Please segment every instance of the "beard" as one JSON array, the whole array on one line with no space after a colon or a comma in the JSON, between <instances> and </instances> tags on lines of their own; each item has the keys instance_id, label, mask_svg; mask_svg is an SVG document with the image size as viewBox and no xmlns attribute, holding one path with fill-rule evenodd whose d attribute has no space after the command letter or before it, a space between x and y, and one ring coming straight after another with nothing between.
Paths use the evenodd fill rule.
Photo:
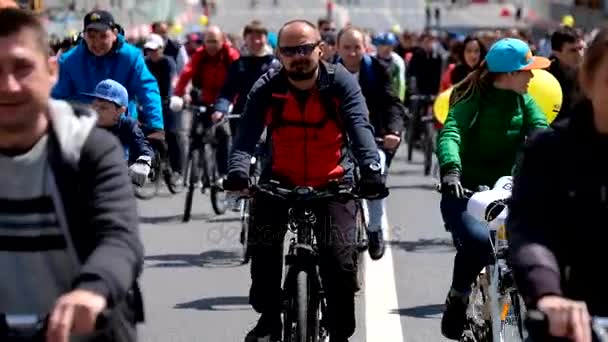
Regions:
<instances>
[{"instance_id":1,"label":"beard","mask_svg":"<svg viewBox=\"0 0 608 342\"><path fill-rule=\"evenodd\" d=\"M318 64L313 65L311 61L307 60L300 61L294 61L290 66L289 70L287 70L287 75L291 80L296 81L303 81L312 79L315 75L318 68ZM314 66L311 69L310 66Z\"/></svg>"}]
</instances>

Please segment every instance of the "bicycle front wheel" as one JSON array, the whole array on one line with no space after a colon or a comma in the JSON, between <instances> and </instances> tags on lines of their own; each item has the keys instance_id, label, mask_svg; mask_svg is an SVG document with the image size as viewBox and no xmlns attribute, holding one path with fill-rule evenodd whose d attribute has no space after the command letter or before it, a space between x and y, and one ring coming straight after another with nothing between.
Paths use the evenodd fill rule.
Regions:
<instances>
[{"instance_id":1,"label":"bicycle front wheel","mask_svg":"<svg viewBox=\"0 0 608 342\"><path fill-rule=\"evenodd\" d=\"M188 163L188 167L189 171L188 174L189 178L188 183L188 190L186 196L183 217L183 222L189 222L191 217L191 213L193 201L193 197L196 187L200 180L200 152L197 148L191 151L190 158Z\"/></svg>"},{"instance_id":2,"label":"bicycle front wheel","mask_svg":"<svg viewBox=\"0 0 608 342\"><path fill-rule=\"evenodd\" d=\"M430 175L433 162L433 156L435 149L435 131L433 125L433 121L425 123L424 153L424 175L426 176Z\"/></svg>"},{"instance_id":3,"label":"bicycle front wheel","mask_svg":"<svg viewBox=\"0 0 608 342\"><path fill-rule=\"evenodd\" d=\"M304 270L300 270L297 274L296 282L297 280L296 305L297 312L296 333L296 342L311 342L308 335L309 331L308 327L309 323L309 288L310 290L308 273Z\"/></svg>"}]
</instances>

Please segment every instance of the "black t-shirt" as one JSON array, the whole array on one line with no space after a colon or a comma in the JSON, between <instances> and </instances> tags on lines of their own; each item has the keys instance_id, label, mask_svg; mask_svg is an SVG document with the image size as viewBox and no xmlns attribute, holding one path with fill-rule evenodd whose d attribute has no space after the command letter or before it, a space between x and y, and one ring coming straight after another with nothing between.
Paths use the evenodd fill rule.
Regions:
<instances>
[{"instance_id":1,"label":"black t-shirt","mask_svg":"<svg viewBox=\"0 0 608 342\"><path fill-rule=\"evenodd\" d=\"M171 81L176 73L176 63L172 58L167 56L163 56L163 58L156 62L147 57L145 61L148 68L157 80L159 88L161 98L167 98L172 95L172 88Z\"/></svg>"}]
</instances>

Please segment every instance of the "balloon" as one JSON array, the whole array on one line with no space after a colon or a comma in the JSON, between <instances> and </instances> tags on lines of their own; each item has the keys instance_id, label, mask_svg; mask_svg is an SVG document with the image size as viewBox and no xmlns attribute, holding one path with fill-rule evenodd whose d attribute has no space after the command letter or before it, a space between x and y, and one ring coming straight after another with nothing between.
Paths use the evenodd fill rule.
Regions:
<instances>
[{"instance_id":1,"label":"balloon","mask_svg":"<svg viewBox=\"0 0 608 342\"><path fill-rule=\"evenodd\" d=\"M172 28L173 33L178 34L180 34L183 30L183 28L181 24L177 23L173 25Z\"/></svg>"},{"instance_id":2,"label":"balloon","mask_svg":"<svg viewBox=\"0 0 608 342\"><path fill-rule=\"evenodd\" d=\"M207 26L209 22L209 18L205 15L201 15L199 18L199 24L202 26Z\"/></svg>"},{"instance_id":3,"label":"balloon","mask_svg":"<svg viewBox=\"0 0 608 342\"><path fill-rule=\"evenodd\" d=\"M562 25L568 27L574 27L575 23L575 20L573 16L571 15L564 15L562 18Z\"/></svg>"},{"instance_id":4,"label":"balloon","mask_svg":"<svg viewBox=\"0 0 608 342\"><path fill-rule=\"evenodd\" d=\"M563 97L561 86L555 77L547 71L543 70L532 70L534 76L529 84L528 92L534 99L547 118L549 124L555 119L561 108ZM443 125L448 115L449 107L449 100L453 87L450 88L439 94L434 103L433 108L436 120Z\"/></svg>"}]
</instances>

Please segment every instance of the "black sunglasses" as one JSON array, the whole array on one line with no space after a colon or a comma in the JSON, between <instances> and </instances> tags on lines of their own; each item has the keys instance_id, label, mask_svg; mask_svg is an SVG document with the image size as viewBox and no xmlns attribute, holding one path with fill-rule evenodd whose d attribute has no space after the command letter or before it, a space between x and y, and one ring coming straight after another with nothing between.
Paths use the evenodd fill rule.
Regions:
<instances>
[{"instance_id":1,"label":"black sunglasses","mask_svg":"<svg viewBox=\"0 0 608 342\"><path fill-rule=\"evenodd\" d=\"M317 43L312 43L295 46L283 47L279 47L279 52L283 55L287 57L292 57L296 55L302 55L307 56L311 54L314 50L320 43L321 42L315 42Z\"/></svg>"}]
</instances>

